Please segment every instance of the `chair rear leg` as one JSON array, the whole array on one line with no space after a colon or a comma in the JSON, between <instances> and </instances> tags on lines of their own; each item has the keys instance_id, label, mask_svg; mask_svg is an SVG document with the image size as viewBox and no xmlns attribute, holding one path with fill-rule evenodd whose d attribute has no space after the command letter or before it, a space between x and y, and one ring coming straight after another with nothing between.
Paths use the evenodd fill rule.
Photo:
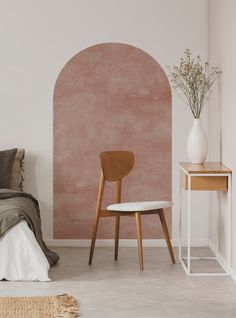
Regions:
<instances>
[{"instance_id":1,"label":"chair rear leg","mask_svg":"<svg viewBox=\"0 0 236 318\"><path fill-rule=\"evenodd\" d=\"M89 261L89 265L93 264L92 263L94 251L96 240L97 231L98 227L99 219L99 215L96 215L93 227L93 230L92 237L90 250Z\"/></svg>"},{"instance_id":2,"label":"chair rear leg","mask_svg":"<svg viewBox=\"0 0 236 318\"><path fill-rule=\"evenodd\" d=\"M143 253L142 238L141 221L141 213L135 213L136 223L137 235L138 247L139 259L140 269L142 270L144 269L143 258Z\"/></svg>"},{"instance_id":3,"label":"chair rear leg","mask_svg":"<svg viewBox=\"0 0 236 318\"><path fill-rule=\"evenodd\" d=\"M119 240L119 236L120 220L120 216L116 216L115 219L115 248L114 259L117 260L118 260L118 256Z\"/></svg>"},{"instance_id":4,"label":"chair rear leg","mask_svg":"<svg viewBox=\"0 0 236 318\"><path fill-rule=\"evenodd\" d=\"M163 209L160 209L159 214L160 220L162 225L165 238L168 248L171 259L173 264L175 264L175 259L171 243L168 230L165 218Z\"/></svg>"}]
</instances>

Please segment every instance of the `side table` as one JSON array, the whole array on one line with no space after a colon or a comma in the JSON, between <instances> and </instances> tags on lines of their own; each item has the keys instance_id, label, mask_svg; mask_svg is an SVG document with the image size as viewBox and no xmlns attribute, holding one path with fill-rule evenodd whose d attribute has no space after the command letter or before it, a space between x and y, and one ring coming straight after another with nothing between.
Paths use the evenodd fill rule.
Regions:
<instances>
[{"instance_id":1,"label":"side table","mask_svg":"<svg viewBox=\"0 0 236 318\"><path fill-rule=\"evenodd\" d=\"M219 162L209 162L202 164L193 164L189 162L179 162L180 170L180 202L179 225L179 259L184 269L188 275L203 276L227 276L231 274L231 190L232 171ZM212 259L218 260L217 257L217 252L215 257L191 257L191 191L222 191L227 192L227 202L228 206L227 213L227 249L226 253L227 257L227 266L224 270L224 273L196 273L191 272L191 260ZM187 257L182 257L182 219L183 215L182 206L182 191L187 190Z\"/></svg>"}]
</instances>

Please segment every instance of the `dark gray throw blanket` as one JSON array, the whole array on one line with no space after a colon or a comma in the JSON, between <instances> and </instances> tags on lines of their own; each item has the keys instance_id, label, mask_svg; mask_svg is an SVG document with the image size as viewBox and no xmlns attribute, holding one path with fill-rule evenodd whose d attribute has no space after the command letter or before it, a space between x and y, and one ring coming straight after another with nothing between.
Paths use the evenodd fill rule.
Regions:
<instances>
[{"instance_id":1,"label":"dark gray throw blanket","mask_svg":"<svg viewBox=\"0 0 236 318\"><path fill-rule=\"evenodd\" d=\"M43 240L41 226L40 211L38 202L31 194L23 192L13 190L5 189L0 189L0 237L4 235L8 230L21 221L24 220L26 221L29 227L33 232L39 245L47 258L50 265L51 266L55 265L59 260L59 256L54 252L48 249L46 245Z\"/></svg>"}]
</instances>

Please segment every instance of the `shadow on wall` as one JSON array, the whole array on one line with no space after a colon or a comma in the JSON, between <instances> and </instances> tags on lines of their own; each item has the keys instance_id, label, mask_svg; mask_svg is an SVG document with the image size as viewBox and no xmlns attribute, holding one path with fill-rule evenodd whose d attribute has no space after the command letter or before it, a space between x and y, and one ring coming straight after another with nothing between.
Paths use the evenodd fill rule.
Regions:
<instances>
[{"instance_id":1,"label":"shadow on wall","mask_svg":"<svg viewBox=\"0 0 236 318\"><path fill-rule=\"evenodd\" d=\"M152 200L171 200L172 192L172 178L171 169L172 151L171 147L172 129L171 91L167 77L158 63L147 53L135 47L126 44L116 43L105 43L90 47L78 53L66 64L59 75L55 85L54 96L54 238L67 239L91 239L91 227L95 209L100 171L99 152L109 150L130 150L134 152L136 158L134 170L126 179L123 188L123 201ZM162 238L162 231L155 215L143 219L143 238ZM97 238L114 238L113 220L103 220L100 225ZM127 218L121 226L121 238L135 238L135 228ZM113 202L112 183L108 188L105 198L107 203ZM171 229L171 209L167 213L167 221Z\"/></svg>"},{"instance_id":2,"label":"shadow on wall","mask_svg":"<svg viewBox=\"0 0 236 318\"><path fill-rule=\"evenodd\" d=\"M29 152L29 154L27 151L24 160L24 180L25 178L24 187L24 191L31 193L37 198L38 198L38 190L36 178L36 166L38 157Z\"/></svg>"},{"instance_id":3,"label":"shadow on wall","mask_svg":"<svg viewBox=\"0 0 236 318\"><path fill-rule=\"evenodd\" d=\"M208 131L209 137L209 154L210 160L215 161L223 162L222 153L222 81L222 77L220 77L219 81L217 81L218 86L213 92L210 100L209 115L209 127ZM225 245L226 243L224 239L225 235L224 222L221 221L224 219L225 212L227 209L227 197L226 193L212 192L209 197L210 221L209 237L212 242L216 247L220 236L219 248L221 255L225 256L226 250Z\"/></svg>"}]
</instances>

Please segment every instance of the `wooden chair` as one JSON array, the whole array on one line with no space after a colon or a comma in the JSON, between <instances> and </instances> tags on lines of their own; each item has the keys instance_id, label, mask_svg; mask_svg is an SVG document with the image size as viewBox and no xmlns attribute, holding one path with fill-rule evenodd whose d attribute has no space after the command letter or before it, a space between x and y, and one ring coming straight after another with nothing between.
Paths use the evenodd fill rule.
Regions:
<instances>
[{"instance_id":1,"label":"wooden chair","mask_svg":"<svg viewBox=\"0 0 236 318\"><path fill-rule=\"evenodd\" d=\"M120 216L130 216L135 217L136 221L137 235L140 270L144 270L143 259L142 234L141 227L141 215L158 214L160 218L161 223L171 259L174 265L175 260L166 222L163 209L172 206L172 202L164 201L133 202L125 203L121 203L121 190L122 178L129 174L133 167L134 163L134 153L127 151L107 151L100 154L102 172L101 173L96 210L95 222L94 220L92 237L89 260L89 265L91 265L93 257L96 239L97 230L100 217L115 217L115 250L114 259L118 260L119 231L120 223ZM115 199L116 203L108 206L107 209L101 209L104 190L105 181L111 182L115 182L116 186L116 190Z\"/></svg>"}]
</instances>

